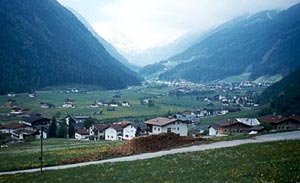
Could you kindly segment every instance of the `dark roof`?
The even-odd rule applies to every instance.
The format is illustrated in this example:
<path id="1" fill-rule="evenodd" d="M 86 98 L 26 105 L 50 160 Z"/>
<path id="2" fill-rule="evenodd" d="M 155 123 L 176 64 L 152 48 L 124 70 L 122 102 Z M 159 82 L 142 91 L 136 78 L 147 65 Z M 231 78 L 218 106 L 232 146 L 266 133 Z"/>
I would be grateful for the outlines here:
<path id="1" fill-rule="evenodd" d="M 293 115 L 288 118 L 294 119 L 300 122 L 300 115 Z"/>
<path id="2" fill-rule="evenodd" d="M 112 128 L 116 130 L 117 131 L 121 131 L 122 130 L 129 125 L 132 125 L 132 123 L 128 121 L 120 121 L 122 122 L 115 123 L 110 126 Z"/>
<path id="3" fill-rule="evenodd" d="M 158 118 L 151 119 L 144 122 L 146 124 L 160 126 L 164 126 L 173 122 L 178 121 L 178 119 L 171 118 L 157 117 Z"/>
<path id="4" fill-rule="evenodd" d="M 77 129 L 76 132 L 81 135 L 89 135 L 89 131 L 86 129 Z"/>
<path id="5" fill-rule="evenodd" d="M 46 118 L 36 115 L 30 115 L 32 116 L 22 118 L 22 122 L 23 121 L 27 123 L 30 123 L 32 125 L 46 125 L 50 123 L 50 119 Z"/>
<path id="6" fill-rule="evenodd" d="M 75 129 L 79 129 L 84 127 L 84 122 L 78 122 L 80 123 L 75 123 L 74 126 Z"/>
<path id="7" fill-rule="evenodd" d="M 15 122 L 13 123 L 12 123 L 5 125 L 2 126 L 3 129 L 16 129 L 23 128 L 27 125 L 21 123 Z"/>
<path id="8" fill-rule="evenodd" d="M 29 135 L 33 135 L 35 132 L 35 131 L 23 129 L 20 129 L 13 132 L 17 134 Z"/>
<path id="9" fill-rule="evenodd" d="M 259 125 L 255 126 L 254 126 L 250 129 L 256 131 L 260 131 L 264 129 L 264 127 Z"/>
<path id="10" fill-rule="evenodd" d="M 265 123 L 278 123 L 282 121 L 288 119 L 286 118 L 281 116 L 273 115 L 268 115 L 266 116 L 265 116 L 258 118 L 259 121 Z"/>
<path id="11" fill-rule="evenodd" d="M 108 124 L 95 124 L 94 126 L 96 130 L 102 131 L 110 127 L 110 125 Z"/>

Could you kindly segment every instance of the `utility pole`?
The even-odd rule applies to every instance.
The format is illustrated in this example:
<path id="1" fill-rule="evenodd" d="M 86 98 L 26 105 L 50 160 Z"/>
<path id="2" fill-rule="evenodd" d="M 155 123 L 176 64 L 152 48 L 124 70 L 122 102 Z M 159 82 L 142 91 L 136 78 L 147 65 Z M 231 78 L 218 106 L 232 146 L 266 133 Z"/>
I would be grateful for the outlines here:
<path id="1" fill-rule="evenodd" d="M 43 138 L 44 126 L 42 126 L 41 129 L 40 140 L 41 138 L 41 145 L 40 158 L 39 156 L 40 162 L 40 172 L 42 175 L 43 167 Z"/>

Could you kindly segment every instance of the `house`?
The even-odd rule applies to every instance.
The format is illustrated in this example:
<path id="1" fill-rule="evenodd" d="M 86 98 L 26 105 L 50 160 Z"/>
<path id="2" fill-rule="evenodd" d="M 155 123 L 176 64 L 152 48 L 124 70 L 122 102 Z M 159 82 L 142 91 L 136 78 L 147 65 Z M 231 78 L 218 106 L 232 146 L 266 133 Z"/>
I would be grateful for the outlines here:
<path id="1" fill-rule="evenodd" d="M 192 114 L 194 113 L 190 114 L 175 114 L 174 117 L 179 120 L 184 121 L 191 123 L 195 122 L 194 121 L 195 115 Z"/>
<path id="2" fill-rule="evenodd" d="M 64 108 L 75 108 L 74 100 L 73 100 L 69 98 L 67 98 L 62 106 Z"/>
<path id="3" fill-rule="evenodd" d="M 211 136 L 217 136 L 218 134 L 218 126 L 214 124 L 212 126 L 211 124 L 208 128 L 208 135 Z"/>
<path id="4" fill-rule="evenodd" d="M 22 123 L 14 122 L 15 123 L 5 124 L 7 125 L 2 125 L 0 129 L 1 132 L 7 134 L 11 134 L 15 131 L 18 130 L 27 128 L 26 127 L 26 125 Z"/>
<path id="5" fill-rule="evenodd" d="M 27 138 L 27 137 L 34 136 L 34 135 L 36 132 L 32 130 L 22 129 L 17 129 L 19 130 L 15 130 L 12 134 L 11 132 L 11 137 L 12 139 L 20 142 Z"/>
<path id="6" fill-rule="evenodd" d="M 89 128 L 89 130 L 90 136 L 93 137 L 94 140 L 99 140 L 103 139 L 104 141 L 105 137 L 105 130 L 111 126 L 108 124 L 95 124 L 93 125 Z"/>
<path id="7" fill-rule="evenodd" d="M 75 132 L 75 139 L 80 140 L 89 140 L 90 134 L 88 129 L 77 129 Z"/>
<path id="8" fill-rule="evenodd" d="M 118 140 L 129 140 L 135 137 L 136 132 L 136 128 L 133 126 L 131 122 L 126 121 L 122 121 L 122 122 L 115 123 L 111 125 L 110 126 L 110 127 L 105 130 L 105 140 L 115 141 Z"/>
<path id="9" fill-rule="evenodd" d="M 35 132 L 34 130 L 30 129 L 28 129 L 26 124 L 14 122 L 6 125 L 2 125 L 0 129 L 0 132 L 10 135 L 13 140 L 19 141 L 23 141 L 26 137 L 33 136 L 34 136 Z"/>
<path id="10" fill-rule="evenodd" d="M 7 96 L 10 97 L 15 97 L 17 95 L 14 93 L 8 93 Z"/>
<path id="11" fill-rule="evenodd" d="M 208 133 L 209 125 L 204 125 L 196 124 L 193 129 L 192 132 L 192 136 L 195 137 L 199 137 L 203 135 L 206 135 Z"/>
<path id="12" fill-rule="evenodd" d="M 44 102 L 40 102 L 40 108 L 43 109 L 55 108 L 55 105 L 48 103 Z"/>
<path id="13" fill-rule="evenodd" d="M 172 118 L 156 117 L 158 118 L 151 119 L 147 121 L 143 122 L 148 125 L 147 126 L 148 132 L 150 135 L 153 134 L 165 133 L 172 132 L 180 135 L 181 136 L 187 136 L 188 134 L 188 126 L 189 122 L 187 121 L 182 121 L 178 119 Z"/>
<path id="14" fill-rule="evenodd" d="M 35 98 L 36 97 L 36 93 L 34 92 L 30 93 L 27 95 L 31 98 Z"/>
<path id="15" fill-rule="evenodd" d="M 69 115 L 66 117 L 65 118 L 66 123 L 68 126 L 70 122 L 75 123 L 73 124 L 83 123 L 88 119 L 92 118 L 89 116 L 79 115 L 75 116 Z"/>
<path id="16" fill-rule="evenodd" d="M 88 107 L 92 108 L 98 108 L 103 105 L 101 102 L 96 101 Z"/>
<path id="17" fill-rule="evenodd" d="M 42 117 L 41 116 L 40 114 L 31 114 L 31 115 L 24 117 L 20 120 L 20 122 L 28 126 L 32 129 L 39 129 L 43 126 L 46 127 L 50 125 L 50 119 Z"/>
<path id="18" fill-rule="evenodd" d="M 284 117 L 275 115 L 266 115 L 268 116 L 264 116 L 258 119 L 262 123 L 266 123 L 271 125 L 273 130 L 295 130 L 300 129 L 300 116 L 293 115 L 288 117 Z"/>
<path id="19" fill-rule="evenodd" d="M 13 115 L 19 115 L 24 113 L 23 109 L 18 107 L 14 107 L 12 108 L 10 113 Z"/>
<path id="20" fill-rule="evenodd" d="M 260 132 L 265 129 L 264 128 L 263 126 L 260 126 L 260 123 L 258 119 L 254 118 L 238 118 L 234 119 L 226 119 L 219 122 L 215 124 L 215 127 L 212 126 L 211 130 L 213 135 L 213 129 L 215 130 L 217 127 L 217 135 L 224 134 L 243 133 L 250 133 L 254 134 L 255 133 Z"/>
<path id="21" fill-rule="evenodd" d="M 3 107 L 11 108 L 16 107 L 16 101 L 15 100 L 9 99 L 8 101 L 3 104 Z"/>
<path id="22" fill-rule="evenodd" d="M 127 101 L 123 101 L 121 105 L 124 107 L 130 107 L 131 106 L 129 102 Z"/>

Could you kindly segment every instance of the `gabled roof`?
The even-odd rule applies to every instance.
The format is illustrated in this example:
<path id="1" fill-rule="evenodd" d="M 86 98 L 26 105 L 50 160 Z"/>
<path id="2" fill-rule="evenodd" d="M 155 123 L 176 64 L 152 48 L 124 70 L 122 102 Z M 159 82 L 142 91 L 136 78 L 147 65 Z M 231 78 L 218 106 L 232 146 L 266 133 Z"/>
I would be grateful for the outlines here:
<path id="1" fill-rule="evenodd" d="M 128 121 L 120 121 L 122 122 L 115 123 L 110 126 L 112 128 L 116 130 L 117 131 L 121 131 L 126 127 L 129 125 L 132 125 L 132 123 Z"/>
<path id="2" fill-rule="evenodd" d="M 235 119 L 225 119 L 223 120 L 216 123 L 216 124 L 221 127 L 225 127 L 233 125 L 237 123 L 241 123 Z"/>
<path id="3" fill-rule="evenodd" d="M 159 126 L 164 126 L 168 124 L 172 123 L 176 121 L 178 121 L 178 119 L 171 118 L 157 117 L 158 118 L 151 119 L 149 120 L 144 122 L 145 124 Z"/>
<path id="4" fill-rule="evenodd" d="M 21 123 L 15 122 L 13 123 L 12 123 L 5 125 L 2 126 L 3 129 L 16 129 L 23 128 L 27 125 Z"/>
<path id="5" fill-rule="evenodd" d="M 265 116 L 258 118 L 259 121 L 265 123 L 278 123 L 282 121 L 288 119 L 286 118 L 281 116 L 273 115 L 268 115 L 266 116 Z"/>
<path id="6" fill-rule="evenodd" d="M 89 135 L 89 133 L 88 129 L 77 129 L 76 132 L 81 135 Z"/>
<path id="7" fill-rule="evenodd" d="M 236 120 L 247 125 L 251 126 L 255 126 L 260 124 L 261 123 L 257 120 L 259 119 L 253 118 L 236 118 Z"/>
<path id="8" fill-rule="evenodd" d="M 23 129 L 21 129 L 14 131 L 15 134 L 19 134 L 28 135 L 32 135 L 36 132 L 35 131 Z"/>
<path id="9" fill-rule="evenodd" d="M 96 130 L 102 131 L 110 127 L 110 125 L 108 124 L 95 124 L 94 126 Z"/>

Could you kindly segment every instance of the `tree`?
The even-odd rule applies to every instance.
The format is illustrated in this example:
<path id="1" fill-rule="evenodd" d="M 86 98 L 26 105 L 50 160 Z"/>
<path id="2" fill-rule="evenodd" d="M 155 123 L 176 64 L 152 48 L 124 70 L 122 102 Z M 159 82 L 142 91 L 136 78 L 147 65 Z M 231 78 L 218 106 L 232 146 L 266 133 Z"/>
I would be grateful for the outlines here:
<path id="1" fill-rule="evenodd" d="M 75 136 L 75 130 L 74 125 L 71 121 L 69 124 L 68 131 L 69 138 L 74 138 Z"/>
<path id="2" fill-rule="evenodd" d="M 95 123 L 95 119 L 91 118 L 87 118 L 89 119 L 85 120 L 84 125 L 84 127 L 88 129 L 90 127 Z"/>
<path id="3" fill-rule="evenodd" d="M 151 107 L 155 105 L 155 101 L 151 99 L 148 101 L 148 107 Z"/>
<path id="4" fill-rule="evenodd" d="M 57 137 L 57 122 L 55 116 L 54 118 L 53 116 L 52 121 L 49 128 L 48 133 L 48 137 L 50 138 Z"/>
<path id="5" fill-rule="evenodd" d="M 57 137 L 60 138 L 66 138 L 67 136 L 68 131 L 67 130 L 67 125 L 65 121 L 63 121 L 60 125 L 60 126 L 57 133 Z"/>
<path id="6" fill-rule="evenodd" d="M 141 131 L 141 129 L 140 125 L 139 125 L 136 130 L 136 134 L 135 135 L 136 137 L 140 135 Z"/>

